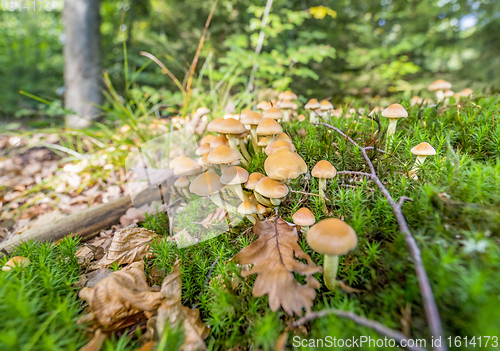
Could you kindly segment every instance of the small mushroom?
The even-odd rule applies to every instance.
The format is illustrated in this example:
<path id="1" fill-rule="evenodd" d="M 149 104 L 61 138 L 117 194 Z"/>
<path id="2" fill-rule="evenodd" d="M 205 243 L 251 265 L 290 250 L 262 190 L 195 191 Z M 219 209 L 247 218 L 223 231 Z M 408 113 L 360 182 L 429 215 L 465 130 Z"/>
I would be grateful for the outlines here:
<path id="1" fill-rule="evenodd" d="M 255 187 L 258 182 L 259 181 L 266 176 L 258 172 L 254 172 L 250 174 L 245 184 L 245 188 L 249 190 L 255 190 Z"/>
<path id="2" fill-rule="evenodd" d="M 268 118 L 273 119 L 278 121 L 283 118 L 283 114 L 279 109 L 275 107 L 271 107 L 263 114 L 263 118 Z"/>
<path id="3" fill-rule="evenodd" d="M 328 161 L 322 160 L 317 163 L 311 171 L 311 175 L 319 180 L 319 194 L 321 198 L 322 204 L 322 209 L 325 214 L 327 211 L 326 205 L 324 201 L 325 194 L 326 188 L 326 183 L 327 179 L 331 179 L 335 177 L 337 172 L 334 166 Z"/>
<path id="4" fill-rule="evenodd" d="M 257 208 L 255 205 L 248 201 L 244 201 L 239 205 L 238 209 L 238 213 L 244 215 L 249 219 L 252 224 L 256 224 L 256 219 L 254 216 L 257 212 Z"/>
<path id="5" fill-rule="evenodd" d="M 189 187 L 190 192 L 203 197 L 209 196 L 214 204 L 228 212 L 235 213 L 237 209 L 233 206 L 225 202 L 223 202 L 219 195 L 219 193 L 223 187 L 223 185 L 220 181 L 220 178 L 218 174 L 211 170 L 209 170 L 206 172 L 201 174 L 194 179 L 191 183 Z"/>
<path id="6" fill-rule="evenodd" d="M 192 199 L 191 193 L 190 193 L 188 188 L 189 188 L 190 183 L 187 177 L 180 177 L 174 182 L 174 186 L 177 188 L 181 189 L 181 190 L 186 198 L 188 199 Z"/>
<path id="7" fill-rule="evenodd" d="M 214 165 L 219 165 L 222 172 L 230 165 L 235 163 L 240 160 L 241 156 L 238 152 L 232 149 L 225 145 L 219 145 L 208 154 L 207 159 L 207 163 Z"/>
<path id="8" fill-rule="evenodd" d="M 289 134 L 283 133 L 280 134 L 275 137 L 276 142 L 277 141 L 280 140 L 284 140 L 289 142 L 292 143 L 292 139 L 287 135 Z"/>
<path id="9" fill-rule="evenodd" d="M 295 103 L 289 100 L 284 100 L 279 103 L 279 107 L 283 112 L 283 122 L 290 122 L 290 116 L 293 110 L 295 110 L 299 107 Z"/>
<path id="10" fill-rule="evenodd" d="M 257 200 L 266 206 L 271 206 L 271 205 L 278 206 L 284 198 L 289 193 L 289 188 L 283 183 L 279 181 L 272 179 L 268 177 L 264 177 L 256 184 L 255 191 L 255 195 Z M 264 201 L 268 199 L 266 199 L 261 197 L 266 197 L 270 199 L 270 205 L 269 201 Z"/>
<path id="11" fill-rule="evenodd" d="M 31 261 L 27 258 L 22 256 L 15 256 L 8 260 L 2 268 L 2 271 L 9 271 L 13 269 L 14 268 L 21 268 L 25 267 L 29 265 Z"/>
<path id="12" fill-rule="evenodd" d="M 261 137 L 263 138 L 260 138 L 258 142 L 258 146 L 260 147 L 261 151 L 262 152 L 268 144 L 268 141 L 266 137 Z"/>
<path id="13" fill-rule="evenodd" d="M 409 173 L 409 176 L 414 179 L 418 179 L 417 173 L 419 169 L 424 162 L 427 156 L 431 156 L 436 155 L 436 151 L 430 144 L 426 142 L 422 142 L 411 149 L 411 153 L 417 156 L 416 160 L 412 168 Z"/>
<path id="14" fill-rule="evenodd" d="M 329 117 L 330 112 L 333 110 L 333 105 L 327 100 L 322 100 L 320 103 L 320 109 L 322 116 L 324 119 Z"/>
<path id="15" fill-rule="evenodd" d="M 283 92 L 278 95 L 278 98 L 280 101 L 285 100 L 289 100 L 293 101 L 297 99 L 298 98 L 296 94 L 289 90 Z"/>
<path id="16" fill-rule="evenodd" d="M 220 182 L 225 185 L 229 186 L 237 195 L 243 202 L 248 200 L 247 196 L 243 193 L 242 184 L 248 181 L 249 176 L 248 172 L 243 168 L 236 166 L 231 166 L 225 170 L 222 174 L 220 178 Z"/>
<path id="17" fill-rule="evenodd" d="M 257 215 L 260 220 L 264 220 L 264 214 L 268 213 L 268 209 L 262 205 L 261 204 L 257 204 L 256 206 L 257 210 Z"/>
<path id="18" fill-rule="evenodd" d="M 202 144 L 196 149 L 195 154 L 199 156 L 203 156 L 205 154 L 209 153 L 212 149 L 212 148 L 209 143 L 205 143 L 203 144 Z"/>
<path id="19" fill-rule="evenodd" d="M 267 111 L 268 109 L 272 107 L 271 103 L 267 101 L 260 101 L 257 105 L 257 109 L 261 110 L 263 112 Z"/>
<path id="20" fill-rule="evenodd" d="M 305 107 L 305 109 L 309 111 L 309 122 L 312 123 L 317 123 L 318 121 L 317 114 L 315 111 L 320 109 L 322 107 L 321 106 L 317 99 L 310 99 L 306 104 L 304 107 Z"/>
<path id="21" fill-rule="evenodd" d="M 261 114 L 254 112 L 250 112 L 241 117 L 241 123 L 242 123 L 247 126 L 250 126 L 250 129 L 252 144 L 253 147 L 255 152 L 258 152 L 260 148 L 258 146 L 258 138 L 256 130 L 258 125 L 261 121 L 263 117 L 262 116 Z"/>
<path id="22" fill-rule="evenodd" d="M 186 176 L 191 181 L 200 173 L 202 172 L 202 167 L 195 161 L 191 159 L 186 157 L 179 161 L 176 165 L 174 169 L 174 174 L 178 176 Z"/>
<path id="23" fill-rule="evenodd" d="M 210 143 L 210 147 L 213 149 L 220 145 L 224 145 L 228 146 L 229 144 L 227 138 L 223 135 L 222 135 L 215 137 Z"/>
<path id="24" fill-rule="evenodd" d="M 307 208 L 305 207 L 301 207 L 292 217 L 293 223 L 301 227 L 301 231 L 304 233 L 308 233 L 307 232 L 312 225 L 316 222 L 314 214 Z"/>
<path id="25" fill-rule="evenodd" d="M 264 164 L 264 168 L 268 177 L 277 180 L 287 182 L 295 179 L 308 171 L 307 166 L 303 159 L 296 153 L 282 146 L 282 147 L 272 153 L 266 160 Z"/>
<path id="26" fill-rule="evenodd" d="M 382 111 L 382 116 L 390 119 L 389 126 L 387 132 L 387 141 L 386 150 L 388 151 L 391 147 L 395 132 L 397 124 L 399 118 L 408 118 L 408 113 L 401 104 L 393 104 L 388 107 Z"/>
<path id="27" fill-rule="evenodd" d="M 231 117 L 226 119 L 217 125 L 215 129 L 218 133 L 226 135 L 227 139 L 228 139 L 230 148 L 240 153 L 236 140 L 236 135 L 245 132 L 246 130 L 245 126 L 239 121 Z M 241 157 L 241 161 L 245 166 L 249 166 L 248 165 L 244 157 Z"/>
<path id="28" fill-rule="evenodd" d="M 442 101 L 444 98 L 443 94 L 445 90 L 450 89 L 451 89 L 452 85 L 448 82 L 442 79 L 435 80 L 428 88 L 429 91 L 435 92 L 437 99 L 438 102 Z"/>
<path id="29" fill-rule="evenodd" d="M 276 120 L 267 118 L 264 118 L 259 124 L 257 127 L 257 135 L 261 135 L 266 136 L 268 143 L 273 142 L 274 140 L 274 136 L 283 132 L 283 128 L 281 126 Z"/>
<path id="30" fill-rule="evenodd" d="M 339 256 L 346 254 L 357 246 L 357 236 L 353 228 L 343 221 L 335 218 L 329 218 L 321 221 L 311 227 L 307 234 L 307 241 L 310 247 L 316 252 L 324 255 L 324 278 L 325 284 L 329 290 L 334 290 L 337 283 L 336 279 L 338 267 Z"/>
<path id="31" fill-rule="evenodd" d="M 283 140 L 277 140 L 269 144 L 265 149 L 265 154 L 269 156 L 279 148 L 284 147 L 289 148 L 287 149 L 295 153 L 296 149 L 295 146 L 291 143 L 289 141 Z"/>

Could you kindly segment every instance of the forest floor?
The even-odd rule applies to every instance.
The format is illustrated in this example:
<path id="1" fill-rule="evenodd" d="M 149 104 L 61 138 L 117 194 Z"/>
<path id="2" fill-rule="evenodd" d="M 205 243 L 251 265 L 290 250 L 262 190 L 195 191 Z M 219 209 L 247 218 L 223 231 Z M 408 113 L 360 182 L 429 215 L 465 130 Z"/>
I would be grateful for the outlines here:
<path id="1" fill-rule="evenodd" d="M 446 336 L 453 340 L 451 349 L 464 348 L 463 338 L 500 337 L 500 144 L 499 96 L 489 96 L 463 102 L 461 108 L 437 106 L 410 106 L 408 101 L 402 102 L 410 116 L 398 122 L 397 133 L 389 154 L 374 152 L 369 153 L 381 181 L 396 200 L 405 195 L 413 200 L 404 203 L 402 210 L 421 252 L 439 310 Z M 297 345 L 296 340 L 334 337 L 345 340 L 365 336 L 378 340 L 384 337 L 348 319 L 330 315 L 310 321 L 299 327 L 291 326 L 298 317 L 287 314 L 281 307 L 272 312 L 267 296 L 253 297 L 255 274 L 244 278 L 232 257 L 258 239 L 250 222 L 245 220 L 215 238 L 180 249 L 168 234 L 168 216 L 161 211 L 140 219 L 138 226 L 155 232 L 157 236 L 150 244 L 151 253 L 143 258 L 147 285 L 159 289 L 165 276 L 174 271 L 176 262 L 180 260 L 183 306 L 199 309 L 201 320 L 210 328 L 205 343 L 209 350 L 323 349 L 317 346 L 308 348 Z M 340 258 L 338 278 L 352 289 L 329 291 L 324 285 L 322 273 L 313 274 L 320 284 L 313 302 L 313 311 L 333 308 L 354 312 L 400 332 L 412 339 L 427 339 L 426 349 L 430 349 L 430 335 L 412 259 L 389 204 L 370 179 L 344 174 L 328 182 L 326 214 L 318 195 L 318 181 L 312 177 L 301 177 L 289 184 L 293 191 L 278 208 L 278 216 L 290 223 L 293 212 L 303 206 L 308 207 L 318 220 L 331 217 L 343 219 L 357 232 L 358 248 Z M 0 242 L 30 228 L 127 194 L 124 160 L 138 137 L 133 128 L 122 127 L 80 132 L 46 130 L 40 133 L 9 133 L 0 137 L 0 201 L 1 205 Z M 12 254 L 30 258 L 31 265 L 0 274 L 0 350 L 76 350 L 84 346 L 93 336 L 89 323 L 77 323 L 88 310 L 88 305 L 77 295 L 94 277 L 93 268 L 107 253 L 113 237 L 122 228 L 117 224 L 86 244 L 72 237 L 53 244 L 25 243 Z M 342 137 L 323 126 L 310 125 L 307 121 L 283 125 L 310 171 L 319 160 L 328 160 L 340 171 L 367 171 L 367 166 L 359 150 Z M 385 147 L 378 137 L 383 134 L 375 120 L 357 114 L 350 117 L 331 118 L 326 122 L 340 129 L 362 146 Z M 117 330 L 105 341 L 103 350 L 146 350 L 148 326 L 144 318 Z M 428 142 L 437 150 L 437 155 L 428 157 L 415 180 L 407 176 L 415 160 L 409 149 L 422 142 Z M 164 333 L 158 349 L 176 350 L 185 342 L 182 327 Z M 298 235 L 298 244 L 317 266 L 323 265 L 323 257 L 310 249 L 304 235 Z M 263 155 L 254 155 L 247 171 L 264 173 Z M 123 265 L 115 263 L 95 271 L 104 275 L 123 269 Z M 153 121 L 155 131 L 158 135 L 169 130 L 167 121 Z M 493 341 L 484 350 L 497 350 Z M 295 273 L 296 280 L 304 284 L 304 277 Z M 363 350 L 380 349 L 366 344 Z M 454 344 L 459 336 L 463 345 Z M 384 131 L 387 123 L 384 119 L 381 124 Z M 2 257 L 0 267 L 9 258 Z"/>

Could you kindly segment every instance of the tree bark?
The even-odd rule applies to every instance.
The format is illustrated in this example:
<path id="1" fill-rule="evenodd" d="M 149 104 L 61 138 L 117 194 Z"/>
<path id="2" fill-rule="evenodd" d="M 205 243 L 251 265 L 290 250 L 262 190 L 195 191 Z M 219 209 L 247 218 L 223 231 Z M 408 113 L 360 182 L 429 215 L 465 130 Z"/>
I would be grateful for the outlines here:
<path id="1" fill-rule="evenodd" d="M 64 66 L 65 92 L 65 108 L 73 111 L 75 113 L 66 116 L 66 123 L 68 127 L 79 128 L 89 125 L 90 121 L 98 115 L 99 111 L 97 105 L 102 105 L 102 96 L 101 73 L 102 67 L 100 41 L 100 0 L 64 0 L 63 20 L 65 25 Z"/>

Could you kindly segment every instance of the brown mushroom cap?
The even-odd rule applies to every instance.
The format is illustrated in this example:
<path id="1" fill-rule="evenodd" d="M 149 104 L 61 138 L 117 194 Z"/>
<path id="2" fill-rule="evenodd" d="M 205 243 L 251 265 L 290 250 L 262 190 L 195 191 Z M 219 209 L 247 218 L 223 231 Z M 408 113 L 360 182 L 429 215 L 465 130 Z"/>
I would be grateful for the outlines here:
<path id="1" fill-rule="evenodd" d="M 423 100 L 424 99 L 418 96 L 413 96 L 410 100 L 410 102 L 411 106 L 418 105 L 422 104 Z"/>
<path id="2" fill-rule="evenodd" d="M 279 94 L 278 99 L 281 100 L 295 100 L 297 99 L 297 95 L 291 91 L 289 90 L 288 90 Z"/>
<path id="3" fill-rule="evenodd" d="M 246 215 L 249 215 L 257 213 L 257 208 L 255 205 L 248 201 L 243 201 L 238 207 L 238 213 Z"/>
<path id="4" fill-rule="evenodd" d="M 214 194 L 218 192 L 222 189 L 223 185 L 220 181 L 220 178 L 218 174 L 211 170 L 208 171 L 197 176 L 191 183 L 189 187 L 190 192 L 200 196 L 208 196 Z"/>
<path id="5" fill-rule="evenodd" d="M 283 133 L 280 134 L 275 137 L 275 140 L 285 140 L 291 143 L 292 143 L 292 139 L 287 135 L 289 134 Z"/>
<path id="6" fill-rule="evenodd" d="M 305 207 L 301 207 L 292 217 L 292 221 L 293 219 L 294 224 L 301 226 L 310 226 L 314 224 L 316 222 L 314 214 L 307 208 Z"/>
<path id="7" fill-rule="evenodd" d="M 174 173 L 175 175 L 188 176 L 197 174 L 201 172 L 202 170 L 201 166 L 195 161 L 191 159 L 186 157 L 186 158 L 182 160 L 178 163 L 174 169 Z"/>
<path id="8" fill-rule="evenodd" d="M 313 110 L 320 109 L 321 107 L 321 106 L 317 99 L 310 99 L 306 104 L 304 107 L 308 110 Z"/>
<path id="9" fill-rule="evenodd" d="M 426 142 L 422 142 L 411 149 L 411 153 L 418 156 L 431 156 L 436 155 L 436 151 L 430 144 Z"/>
<path id="10" fill-rule="evenodd" d="M 223 135 L 221 135 L 216 137 L 211 141 L 210 146 L 211 148 L 215 148 L 220 145 L 228 145 L 228 141 L 226 137 Z"/>
<path id="11" fill-rule="evenodd" d="M 250 112 L 246 114 L 245 113 L 244 117 L 242 113 L 240 122 L 245 125 L 257 125 L 261 122 L 263 118 L 261 114 L 256 112 L 250 111 Z"/>
<path id="12" fill-rule="evenodd" d="M 353 228 L 343 221 L 336 218 L 329 218 L 320 221 L 311 227 L 307 234 L 307 242 L 312 249 L 318 253 L 326 255 L 344 255 L 355 248 L 357 245 L 357 236 Z"/>
<path id="13" fill-rule="evenodd" d="M 442 79 L 438 79 L 432 83 L 428 88 L 429 91 L 437 91 L 442 90 L 451 89 L 452 85 L 448 82 Z"/>
<path id="14" fill-rule="evenodd" d="M 260 135 L 274 135 L 279 134 L 283 132 L 283 130 L 280 124 L 273 119 L 265 118 L 258 124 L 257 129 L 257 134 Z"/>
<path id="15" fill-rule="evenodd" d="M 303 159 L 299 155 L 284 148 L 276 151 L 267 158 L 264 165 L 265 170 L 267 175 L 271 178 L 277 180 L 282 180 L 295 179 L 302 174 L 307 172 L 307 166 Z"/>
<path id="16" fill-rule="evenodd" d="M 199 156 L 201 156 L 205 154 L 210 152 L 212 149 L 212 148 L 209 143 L 205 143 L 203 144 L 202 144 L 196 149 L 195 154 Z"/>
<path id="17" fill-rule="evenodd" d="M 402 105 L 396 103 L 391 105 L 382 111 L 382 115 L 383 117 L 392 118 L 404 118 L 408 117 L 408 113 L 404 108 Z"/>
<path id="18" fill-rule="evenodd" d="M 231 166 L 226 169 L 222 174 L 220 178 L 221 183 L 227 185 L 233 185 L 245 183 L 248 180 L 249 176 L 248 171 L 241 167 L 237 166 Z"/>
<path id="19" fill-rule="evenodd" d="M 311 172 L 311 175 L 316 178 L 323 178 L 330 179 L 335 177 L 337 172 L 335 168 L 330 162 L 325 160 L 320 160 L 314 167 Z"/>
<path id="20" fill-rule="evenodd" d="M 264 110 L 262 111 L 266 111 L 273 106 L 272 105 L 270 102 L 266 101 L 260 101 L 257 105 L 257 109 Z"/>
<path id="21" fill-rule="evenodd" d="M 27 258 L 22 256 L 15 256 L 8 260 L 2 268 L 2 271 L 9 271 L 14 268 L 17 267 L 23 267 L 29 265 L 31 261 Z"/>
<path id="22" fill-rule="evenodd" d="M 257 211 L 256 213 L 262 215 L 266 213 L 267 213 L 267 208 L 260 204 L 258 204 L 256 205 Z"/>
<path id="23" fill-rule="evenodd" d="M 199 107 L 196 111 L 195 113 L 200 116 L 204 116 L 210 113 L 210 109 L 206 107 Z"/>
<path id="24" fill-rule="evenodd" d="M 327 100 L 322 100 L 320 103 L 320 109 L 323 111 L 325 111 L 333 109 L 333 104 Z"/>
<path id="25" fill-rule="evenodd" d="M 450 90 L 451 89 L 446 89 L 443 93 L 443 97 L 446 98 L 452 97 L 454 95 L 454 91 Z"/>
<path id="26" fill-rule="evenodd" d="M 261 137 L 263 138 L 260 138 L 258 142 L 258 146 L 266 146 L 268 145 L 268 141 L 266 137 Z"/>
<path id="27" fill-rule="evenodd" d="M 263 118 L 270 118 L 276 120 L 283 118 L 283 114 L 282 113 L 279 109 L 275 107 L 271 107 L 263 114 Z"/>
<path id="28" fill-rule="evenodd" d="M 256 185 L 261 179 L 265 177 L 266 176 L 258 172 L 253 172 L 255 173 L 250 174 L 246 183 L 245 184 L 245 188 L 249 189 L 250 190 L 254 190 L 256 186 Z"/>
<path id="29" fill-rule="evenodd" d="M 215 136 L 211 134 L 208 134 L 203 137 L 202 138 L 200 141 L 200 145 L 202 145 L 206 143 L 210 144 L 215 138 Z"/>
<path id="30" fill-rule="evenodd" d="M 302 114 L 301 114 L 297 116 L 297 120 L 301 122 L 305 121 L 306 119 L 306 117 Z"/>
<path id="31" fill-rule="evenodd" d="M 460 92 L 460 96 L 467 97 L 468 97 L 472 95 L 473 95 L 473 90 L 469 88 L 466 88 Z"/>
<path id="32" fill-rule="evenodd" d="M 285 147 L 289 150 L 293 152 L 297 151 L 296 150 L 295 146 L 293 144 L 286 140 L 277 140 L 269 144 L 265 149 L 265 153 L 269 156 L 281 147 Z"/>
<path id="33" fill-rule="evenodd" d="M 174 186 L 178 188 L 184 188 L 188 187 L 190 183 L 188 179 L 189 178 L 184 177 L 180 177 L 174 182 Z"/>
<path id="34" fill-rule="evenodd" d="M 219 145 L 208 154 L 207 160 L 209 164 L 214 164 L 218 165 L 223 164 L 230 164 L 239 160 L 240 160 L 240 156 L 239 152 L 232 149 L 225 145 Z"/>
<path id="35" fill-rule="evenodd" d="M 242 133 L 246 131 L 244 124 L 237 120 L 233 118 L 228 118 L 223 120 L 223 122 L 217 125 L 217 129 L 216 131 L 221 134 L 238 134 Z"/>
<path id="36" fill-rule="evenodd" d="M 279 181 L 272 179 L 268 177 L 264 177 L 256 184 L 255 191 L 265 197 L 279 199 L 284 197 L 289 193 L 289 188 L 283 183 Z"/>
<path id="37" fill-rule="evenodd" d="M 223 118 L 217 118 L 213 120 L 207 125 L 207 130 L 211 132 L 217 132 L 217 130 L 220 124 L 221 124 L 225 121 L 224 120 Z"/>
<path id="38" fill-rule="evenodd" d="M 292 110 L 290 109 L 296 110 L 298 107 L 299 106 L 295 103 L 289 100 L 283 100 L 279 102 L 279 108 L 286 110 Z"/>

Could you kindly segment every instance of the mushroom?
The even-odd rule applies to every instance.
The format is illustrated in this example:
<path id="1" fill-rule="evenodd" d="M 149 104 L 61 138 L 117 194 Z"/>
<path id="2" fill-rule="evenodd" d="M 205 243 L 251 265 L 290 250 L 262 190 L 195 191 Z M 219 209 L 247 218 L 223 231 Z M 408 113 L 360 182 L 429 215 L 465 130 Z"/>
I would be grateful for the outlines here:
<path id="1" fill-rule="evenodd" d="M 245 126 L 239 121 L 231 117 L 224 120 L 215 127 L 215 131 L 221 134 L 225 134 L 229 142 L 230 148 L 240 153 L 236 140 L 236 135 L 245 132 L 246 130 Z M 245 158 L 241 157 L 241 161 L 245 166 L 249 166 Z"/>
<path id="2" fill-rule="evenodd" d="M 271 206 L 271 205 L 278 206 L 286 195 L 288 194 L 289 188 L 283 183 L 279 181 L 272 179 L 268 177 L 264 177 L 256 184 L 255 191 L 255 195 L 257 200 L 266 206 Z M 267 201 L 264 197 L 269 198 L 271 204 Z"/>
<path id="3" fill-rule="evenodd" d="M 289 134 L 283 133 L 280 134 L 275 137 L 276 142 L 278 140 L 285 140 L 291 143 L 292 143 L 292 139 L 287 135 Z"/>
<path id="4" fill-rule="evenodd" d="M 262 120 L 263 118 L 261 114 L 255 112 L 251 112 L 241 117 L 241 122 L 242 124 L 250 126 L 250 131 L 251 135 L 252 145 L 254 149 L 254 153 L 259 151 L 258 143 L 258 139 L 256 130 L 258 125 Z"/>
<path id="5" fill-rule="evenodd" d="M 297 99 L 297 95 L 291 91 L 289 90 L 283 92 L 278 95 L 278 99 L 281 101 L 282 100 L 295 100 Z"/>
<path id="6" fill-rule="evenodd" d="M 236 213 L 236 209 L 233 206 L 222 201 L 218 193 L 220 192 L 224 185 L 220 182 L 220 178 L 218 174 L 211 170 L 209 170 L 206 172 L 201 174 L 194 179 L 191 183 L 189 187 L 190 192 L 203 197 L 209 196 L 213 203 L 219 207 L 226 210 L 227 212 Z"/>
<path id="7" fill-rule="evenodd" d="M 215 138 L 215 136 L 211 134 L 208 134 L 203 137 L 202 138 L 200 141 L 200 145 L 202 145 L 206 143 L 210 144 Z"/>
<path id="8" fill-rule="evenodd" d="M 229 144 L 227 139 L 224 135 L 220 135 L 216 137 L 210 142 L 210 147 L 213 149 L 220 145 L 227 145 Z"/>
<path id="9" fill-rule="evenodd" d="M 411 106 L 420 105 L 422 104 L 423 100 L 421 97 L 417 96 L 413 96 L 410 100 L 410 104 Z"/>
<path id="10" fill-rule="evenodd" d="M 191 181 L 202 171 L 202 167 L 195 161 L 191 159 L 186 157 L 178 162 L 175 167 L 174 170 L 174 174 L 178 176 L 186 176 Z"/>
<path id="11" fill-rule="evenodd" d="M 250 162 L 252 158 L 247 149 L 248 148 L 247 144 L 247 138 L 250 132 L 246 131 L 245 132 L 235 135 L 237 139 L 237 144 L 238 144 L 244 158 L 249 162 Z"/>
<path id="12" fill-rule="evenodd" d="M 212 132 L 217 132 L 218 126 L 225 121 L 224 120 L 223 118 L 217 118 L 213 120 L 207 125 L 207 131 Z"/>
<path id="13" fill-rule="evenodd" d="M 268 109 L 272 107 L 271 103 L 267 101 L 260 101 L 257 105 L 257 109 L 258 109 L 264 112 L 268 110 Z"/>
<path id="14" fill-rule="evenodd" d="M 283 114 L 279 109 L 275 107 L 271 107 L 263 114 L 263 118 L 268 118 L 273 119 L 279 121 L 282 117 L 283 119 Z"/>
<path id="15" fill-rule="evenodd" d="M 388 151 L 391 147 L 397 124 L 399 118 L 408 118 L 408 113 L 401 104 L 393 104 L 388 107 L 382 111 L 382 116 L 390 119 L 389 126 L 387 132 L 387 141 L 386 150 Z"/>
<path id="16" fill-rule="evenodd" d="M 290 115 L 292 111 L 293 110 L 297 109 L 298 106 L 293 102 L 289 100 L 284 100 L 279 103 L 279 107 L 282 111 L 283 109 L 283 122 L 290 122 Z"/>
<path id="17" fill-rule="evenodd" d="M 304 107 L 305 107 L 305 109 L 309 111 L 309 117 L 310 115 L 309 122 L 312 123 L 318 123 L 317 114 L 315 111 L 321 108 L 321 106 L 317 99 L 310 99 L 306 104 Z"/>
<path id="18" fill-rule="evenodd" d="M 275 151 L 279 148 L 284 147 L 289 148 L 287 149 L 295 153 L 296 149 L 295 146 L 291 143 L 289 141 L 283 140 L 277 140 L 269 144 L 265 149 L 265 154 L 269 156 Z"/>
<path id="19" fill-rule="evenodd" d="M 187 199 L 192 199 L 192 197 L 188 189 L 190 184 L 190 183 L 187 177 L 180 177 L 174 182 L 174 186 L 177 188 L 181 189 L 181 190 Z"/>
<path id="20" fill-rule="evenodd" d="M 412 168 L 409 173 L 409 176 L 414 179 L 418 179 L 417 173 L 419 169 L 424 162 L 427 156 L 431 156 L 436 155 L 436 151 L 430 144 L 426 142 L 422 142 L 411 149 L 411 153 L 417 156 L 416 160 L 413 167 Z"/>
<path id="21" fill-rule="evenodd" d="M 431 91 L 435 92 L 437 99 L 438 102 L 442 101 L 444 97 L 443 94 L 444 90 L 451 89 L 452 85 L 448 82 L 442 79 L 435 80 L 428 88 L 429 91 Z"/>
<path id="22" fill-rule="evenodd" d="M 237 209 L 240 214 L 244 215 L 249 219 L 252 224 L 256 224 L 256 220 L 254 216 L 257 212 L 257 208 L 255 205 L 248 201 L 244 201 L 239 205 L 238 209 Z"/>
<path id="23" fill-rule="evenodd" d="M 268 143 L 269 143 L 274 141 L 274 136 L 283 132 L 283 130 L 280 124 L 273 119 L 265 118 L 258 124 L 257 129 L 257 135 L 262 135 L 266 136 Z"/>
<path id="24" fill-rule="evenodd" d="M 207 163 L 214 165 L 219 165 L 222 172 L 228 167 L 228 165 L 232 164 L 240 160 L 240 153 L 232 149 L 225 145 L 219 145 L 208 154 L 207 159 Z"/>
<path id="25" fill-rule="evenodd" d="M 292 217 L 293 223 L 301 227 L 301 231 L 306 234 L 309 229 L 309 227 L 313 225 L 316 222 L 314 214 L 307 208 L 306 207 L 301 207 L 297 212 L 296 211 Z"/>
<path id="26" fill-rule="evenodd" d="M 323 118 L 325 118 L 329 117 L 329 113 L 333 110 L 333 105 L 327 100 L 322 100 L 320 103 L 320 108 Z"/>
<path id="27" fill-rule="evenodd" d="M 294 179 L 307 172 L 307 166 L 303 159 L 297 154 L 283 147 L 282 147 L 270 155 L 266 160 L 264 164 L 264 168 L 268 177 L 273 179 L 287 182 Z"/>
<path id="28" fill-rule="evenodd" d="M 337 172 L 334 166 L 328 161 L 322 160 L 317 163 L 312 170 L 311 173 L 312 176 L 319 179 L 319 194 L 321 198 L 322 204 L 322 209 L 325 214 L 327 212 L 326 205 L 324 201 L 325 194 L 326 188 L 326 180 L 331 179 L 335 177 Z"/>
<path id="29" fill-rule="evenodd" d="M 300 122 L 302 122 L 306 120 L 306 117 L 302 114 L 301 114 L 297 116 L 297 120 Z"/>
<path id="30" fill-rule="evenodd" d="M 9 271 L 13 269 L 18 267 L 21 268 L 29 265 L 31 261 L 28 258 L 20 256 L 15 256 L 8 260 L 2 268 L 2 271 Z"/>
<path id="31" fill-rule="evenodd" d="M 267 138 L 265 137 L 263 137 L 259 139 L 258 145 L 260 148 L 261 153 L 268 144 Z"/>
<path id="32" fill-rule="evenodd" d="M 175 169 L 176 166 L 187 160 L 189 160 L 189 158 L 184 155 L 180 155 L 171 160 L 169 164 L 169 168 L 174 169 Z"/>
<path id="33" fill-rule="evenodd" d="M 244 186 L 245 186 L 246 189 L 251 190 L 255 190 L 255 187 L 258 182 L 259 181 L 266 176 L 258 172 L 254 172 L 250 174 Z"/>
<path id="34" fill-rule="evenodd" d="M 264 216 L 262 216 L 268 212 L 268 209 L 259 203 L 259 204 L 256 205 L 257 211 L 257 215 L 260 220 L 264 220 Z"/>
<path id="35" fill-rule="evenodd" d="M 330 218 L 322 220 L 310 228 L 307 234 L 307 241 L 310 247 L 316 252 L 324 255 L 323 271 L 325 284 L 329 290 L 334 290 L 337 283 L 336 279 L 338 267 L 339 255 L 345 255 L 357 246 L 357 236 L 353 228 L 343 221 L 335 218 Z"/>
<path id="36" fill-rule="evenodd" d="M 444 103 L 447 104 L 448 104 L 449 100 L 449 98 L 454 96 L 454 92 L 452 90 L 448 89 L 446 89 L 443 93 Z"/>
<path id="37" fill-rule="evenodd" d="M 220 178 L 220 182 L 225 185 L 228 185 L 230 189 L 232 189 L 242 201 L 248 201 L 247 197 L 244 195 L 243 190 L 241 184 L 246 183 L 249 177 L 248 171 L 243 168 L 236 166 L 231 166 L 225 170 L 222 174 Z"/>
<path id="38" fill-rule="evenodd" d="M 212 149 L 212 148 L 209 143 L 205 143 L 203 144 L 202 144 L 196 149 L 195 154 L 199 156 L 203 156 L 205 154 L 209 153 Z"/>

